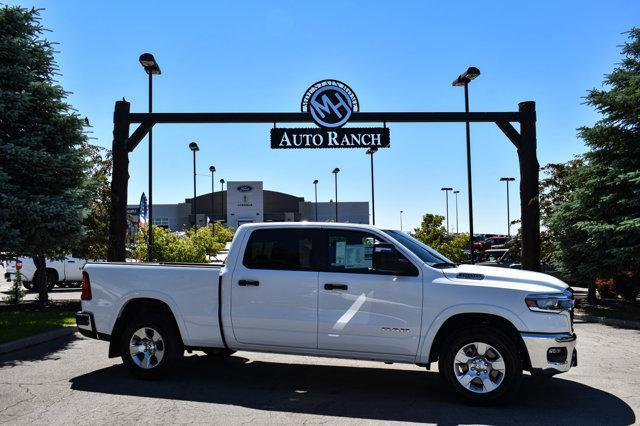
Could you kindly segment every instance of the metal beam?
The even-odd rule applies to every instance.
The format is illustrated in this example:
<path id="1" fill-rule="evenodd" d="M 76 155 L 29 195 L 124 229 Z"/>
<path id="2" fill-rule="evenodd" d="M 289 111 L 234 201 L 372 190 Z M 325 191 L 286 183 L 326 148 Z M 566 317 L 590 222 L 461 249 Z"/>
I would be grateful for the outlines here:
<path id="1" fill-rule="evenodd" d="M 160 123 L 295 123 L 312 123 L 311 114 L 301 112 L 225 113 L 129 113 L 129 123 L 141 123 L 145 122 Z M 370 123 L 381 122 L 393 123 L 414 122 L 518 122 L 522 119 L 521 112 L 386 112 L 354 112 L 348 122 Z"/>

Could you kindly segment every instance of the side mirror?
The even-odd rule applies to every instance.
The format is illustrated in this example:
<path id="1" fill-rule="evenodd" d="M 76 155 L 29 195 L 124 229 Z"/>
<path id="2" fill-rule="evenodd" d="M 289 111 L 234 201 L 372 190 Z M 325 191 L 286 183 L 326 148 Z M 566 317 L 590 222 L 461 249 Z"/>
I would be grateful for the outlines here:
<path id="1" fill-rule="evenodd" d="M 393 244 L 385 243 L 381 243 L 373 246 L 372 262 L 372 266 L 375 271 L 378 272 L 401 275 L 417 275 L 416 268 L 405 258 L 397 250 Z"/>

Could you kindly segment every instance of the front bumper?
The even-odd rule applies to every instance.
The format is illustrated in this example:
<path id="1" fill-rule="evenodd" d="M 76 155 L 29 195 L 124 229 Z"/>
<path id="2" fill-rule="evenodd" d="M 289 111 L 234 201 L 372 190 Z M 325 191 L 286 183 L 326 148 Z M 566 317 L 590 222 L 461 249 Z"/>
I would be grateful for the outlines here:
<path id="1" fill-rule="evenodd" d="M 521 333 L 522 338 L 526 346 L 531 364 L 531 372 L 536 374 L 553 375 L 568 371 L 572 366 L 577 366 L 576 335 L 569 333 L 552 334 L 538 333 Z"/>

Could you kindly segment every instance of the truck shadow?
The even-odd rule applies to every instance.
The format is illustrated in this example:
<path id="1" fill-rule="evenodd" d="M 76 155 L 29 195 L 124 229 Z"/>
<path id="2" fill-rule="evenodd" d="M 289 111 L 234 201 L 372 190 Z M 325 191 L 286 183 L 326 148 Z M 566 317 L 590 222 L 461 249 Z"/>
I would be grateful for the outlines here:
<path id="1" fill-rule="evenodd" d="M 70 379 L 72 389 L 80 391 L 241 406 L 253 409 L 373 420 L 404 421 L 438 423 L 480 423 L 485 424 L 542 423 L 607 424 L 632 424 L 637 420 L 630 406 L 616 396 L 592 387 L 558 377 L 542 383 L 525 375 L 520 391 L 508 404 L 491 407 L 472 407 L 461 404 L 444 387 L 435 372 L 379 368 L 277 363 L 261 361 L 253 361 L 237 356 L 215 361 L 203 356 L 185 357 L 184 364 L 173 376 L 147 386 L 130 376 L 123 365 L 116 365 Z"/>

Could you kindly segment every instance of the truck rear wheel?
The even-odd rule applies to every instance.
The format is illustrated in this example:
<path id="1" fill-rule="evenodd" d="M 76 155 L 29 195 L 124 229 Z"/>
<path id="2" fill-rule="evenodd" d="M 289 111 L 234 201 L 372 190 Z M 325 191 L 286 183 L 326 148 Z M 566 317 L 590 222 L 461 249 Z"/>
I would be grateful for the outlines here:
<path id="1" fill-rule="evenodd" d="M 156 316 L 146 316 L 136 318 L 126 326 L 121 338 L 121 357 L 129 372 L 140 379 L 157 379 L 167 374 L 175 365 L 183 353 L 183 349 L 174 325 L 162 317 Z"/>
<path id="2" fill-rule="evenodd" d="M 497 328 L 489 327 L 472 327 L 455 331 L 443 343 L 439 359 L 439 372 L 446 382 L 454 391 L 460 397 L 467 402 L 478 404 L 487 404 L 512 395 L 517 389 L 520 383 L 522 375 L 522 361 L 516 346 L 506 335 Z"/>

